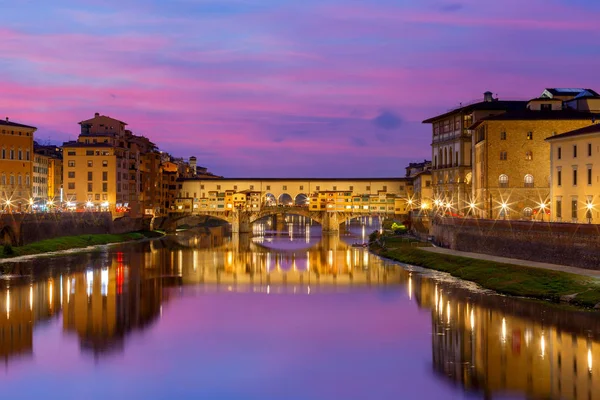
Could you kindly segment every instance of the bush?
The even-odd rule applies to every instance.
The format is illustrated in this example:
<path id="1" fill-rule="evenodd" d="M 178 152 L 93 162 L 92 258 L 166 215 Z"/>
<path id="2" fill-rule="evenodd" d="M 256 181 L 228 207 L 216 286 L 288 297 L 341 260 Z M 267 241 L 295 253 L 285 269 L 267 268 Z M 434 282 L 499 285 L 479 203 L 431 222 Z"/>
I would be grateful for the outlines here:
<path id="1" fill-rule="evenodd" d="M 377 231 L 373 231 L 369 236 L 369 243 L 375 242 L 378 238 L 379 236 L 379 232 Z"/>
<path id="2" fill-rule="evenodd" d="M 7 243 L 5 244 L 3 249 L 4 255 L 9 256 L 14 255 L 14 249 L 13 249 L 11 244 Z"/>

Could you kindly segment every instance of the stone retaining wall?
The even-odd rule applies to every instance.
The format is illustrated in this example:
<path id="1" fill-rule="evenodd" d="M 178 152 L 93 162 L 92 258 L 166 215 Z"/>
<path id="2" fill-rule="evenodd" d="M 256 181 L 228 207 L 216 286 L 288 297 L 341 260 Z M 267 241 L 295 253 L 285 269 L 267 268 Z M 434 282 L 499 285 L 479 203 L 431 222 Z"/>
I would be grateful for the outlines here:
<path id="1" fill-rule="evenodd" d="M 434 221 L 431 232 L 434 238 L 434 243 L 450 249 L 543 262 L 566 265 L 589 269 L 600 269 L 600 226 L 588 224 L 552 223 L 523 221 L 467 219 L 455 218 L 439 218 Z"/>

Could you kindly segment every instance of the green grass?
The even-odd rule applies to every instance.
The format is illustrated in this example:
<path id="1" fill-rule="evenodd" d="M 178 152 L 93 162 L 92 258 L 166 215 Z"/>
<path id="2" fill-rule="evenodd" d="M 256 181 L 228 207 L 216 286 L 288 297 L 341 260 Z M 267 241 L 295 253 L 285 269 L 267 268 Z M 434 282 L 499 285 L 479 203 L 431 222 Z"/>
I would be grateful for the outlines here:
<path id="1" fill-rule="evenodd" d="M 577 294 L 570 303 L 584 307 L 593 307 L 600 302 L 600 282 L 593 278 L 562 272 L 495 262 L 484 260 L 434 253 L 421 250 L 405 240 L 397 238 L 385 238 L 386 249 L 382 249 L 376 244 L 371 244 L 371 250 L 384 257 L 408 264 L 427 268 L 448 273 L 457 278 L 474 282 L 485 288 L 507 295 L 520 296 L 559 302 L 561 296 Z"/>
<path id="2" fill-rule="evenodd" d="M 160 233 L 151 231 L 136 232 L 120 234 L 100 234 L 71 236 L 67 236 L 44 240 L 18 247 L 14 247 L 7 253 L 6 248 L 0 251 L 0 258 L 6 258 L 27 255 L 41 254 L 54 251 L 65 250 L 79 248 L 84 248 L 90 246 L 139 240 L 147 238 L 156 238 L 164 235 Z"/>

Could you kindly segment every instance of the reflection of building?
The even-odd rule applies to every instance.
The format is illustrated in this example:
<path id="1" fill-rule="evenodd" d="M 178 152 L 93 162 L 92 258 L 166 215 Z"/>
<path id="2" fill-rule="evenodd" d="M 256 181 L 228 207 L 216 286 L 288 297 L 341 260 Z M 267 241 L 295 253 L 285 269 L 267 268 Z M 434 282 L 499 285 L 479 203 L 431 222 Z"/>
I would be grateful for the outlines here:
<path id="1" fill-rule="evenodd" d="M 522 393 L 533 399 L 559 398 L 564 399 L 600 399 L 600 365 L 594 363 L 594 356 L 600 352 L 600 342 L 584 335 L 562 332 L 554 326 L 545 326 L 538 322 L 505 313 L 500 310 L 483 307 L 448 296 L 436 287 L 433 295 L 432 314 L 433 341 L 432 345 L 434 368 L 443 376 L 460 383 L 466 388 L 473 388 L 485 392 L 491 399 L 495 394 L 508 393 Z M 431 287 L 425 290 L 431 295 Z"/>

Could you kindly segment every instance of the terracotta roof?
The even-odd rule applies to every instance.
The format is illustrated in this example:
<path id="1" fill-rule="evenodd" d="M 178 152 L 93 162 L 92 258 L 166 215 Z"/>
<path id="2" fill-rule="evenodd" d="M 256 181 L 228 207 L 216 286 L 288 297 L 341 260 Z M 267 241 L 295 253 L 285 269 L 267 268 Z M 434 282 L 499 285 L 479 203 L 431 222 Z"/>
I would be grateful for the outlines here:
<path id="1" fill-rule="evenodd" d="M 562 134 L 551 136 L 544 140 L 548 141 L 558 139 L 568 138 L 573 137 L 590 134 L 600 133 L 600 123 L 596 123 L 587 127 L 581 128 L 563 133 Z"/>
<path id="2" fill-rule="evenodd" d="M 521 110 L 511 111 L 501 114 L 490 116 L 482 119 L 467 129 L 475 129 L 482 123 L 487 121 L 504 120 L 513 120 L 517 121 L 534 120 L 591 120 L 595 117 L 593 113 L 576 111 L 571 109 L 555 110 L 535 110 L 523 109 Z"/>
<path id="3" fill-rule="evenodd" d="M 431 123 L 444 118 L 451 115 L 461 113 L 468 113 L 477 110 L 512 110 L 526 107 L 528 101 L 509 101 L 495 100 L 488 102 L 484 101 L 472 104 L 452 110 L 443 114 L 422 121 L 422 123 Z"/>
<path id="4" fill-rule="evenodd" d="M 35 127 L 22 124 L 16 123 L 9 121 L 4 120 L 0 120 L 0 126 L 9 126 L 26 128 L 33 129 L 37 130 L 37 128 Z"/>
<path id="5" fill-rule="evenodd" d="M 85 147 L 93 147 L 110 148 L 116 147 L 108 143 L 92 143 L 72 142 L 65 142 L 62 147 L 64 148 Z"/>

